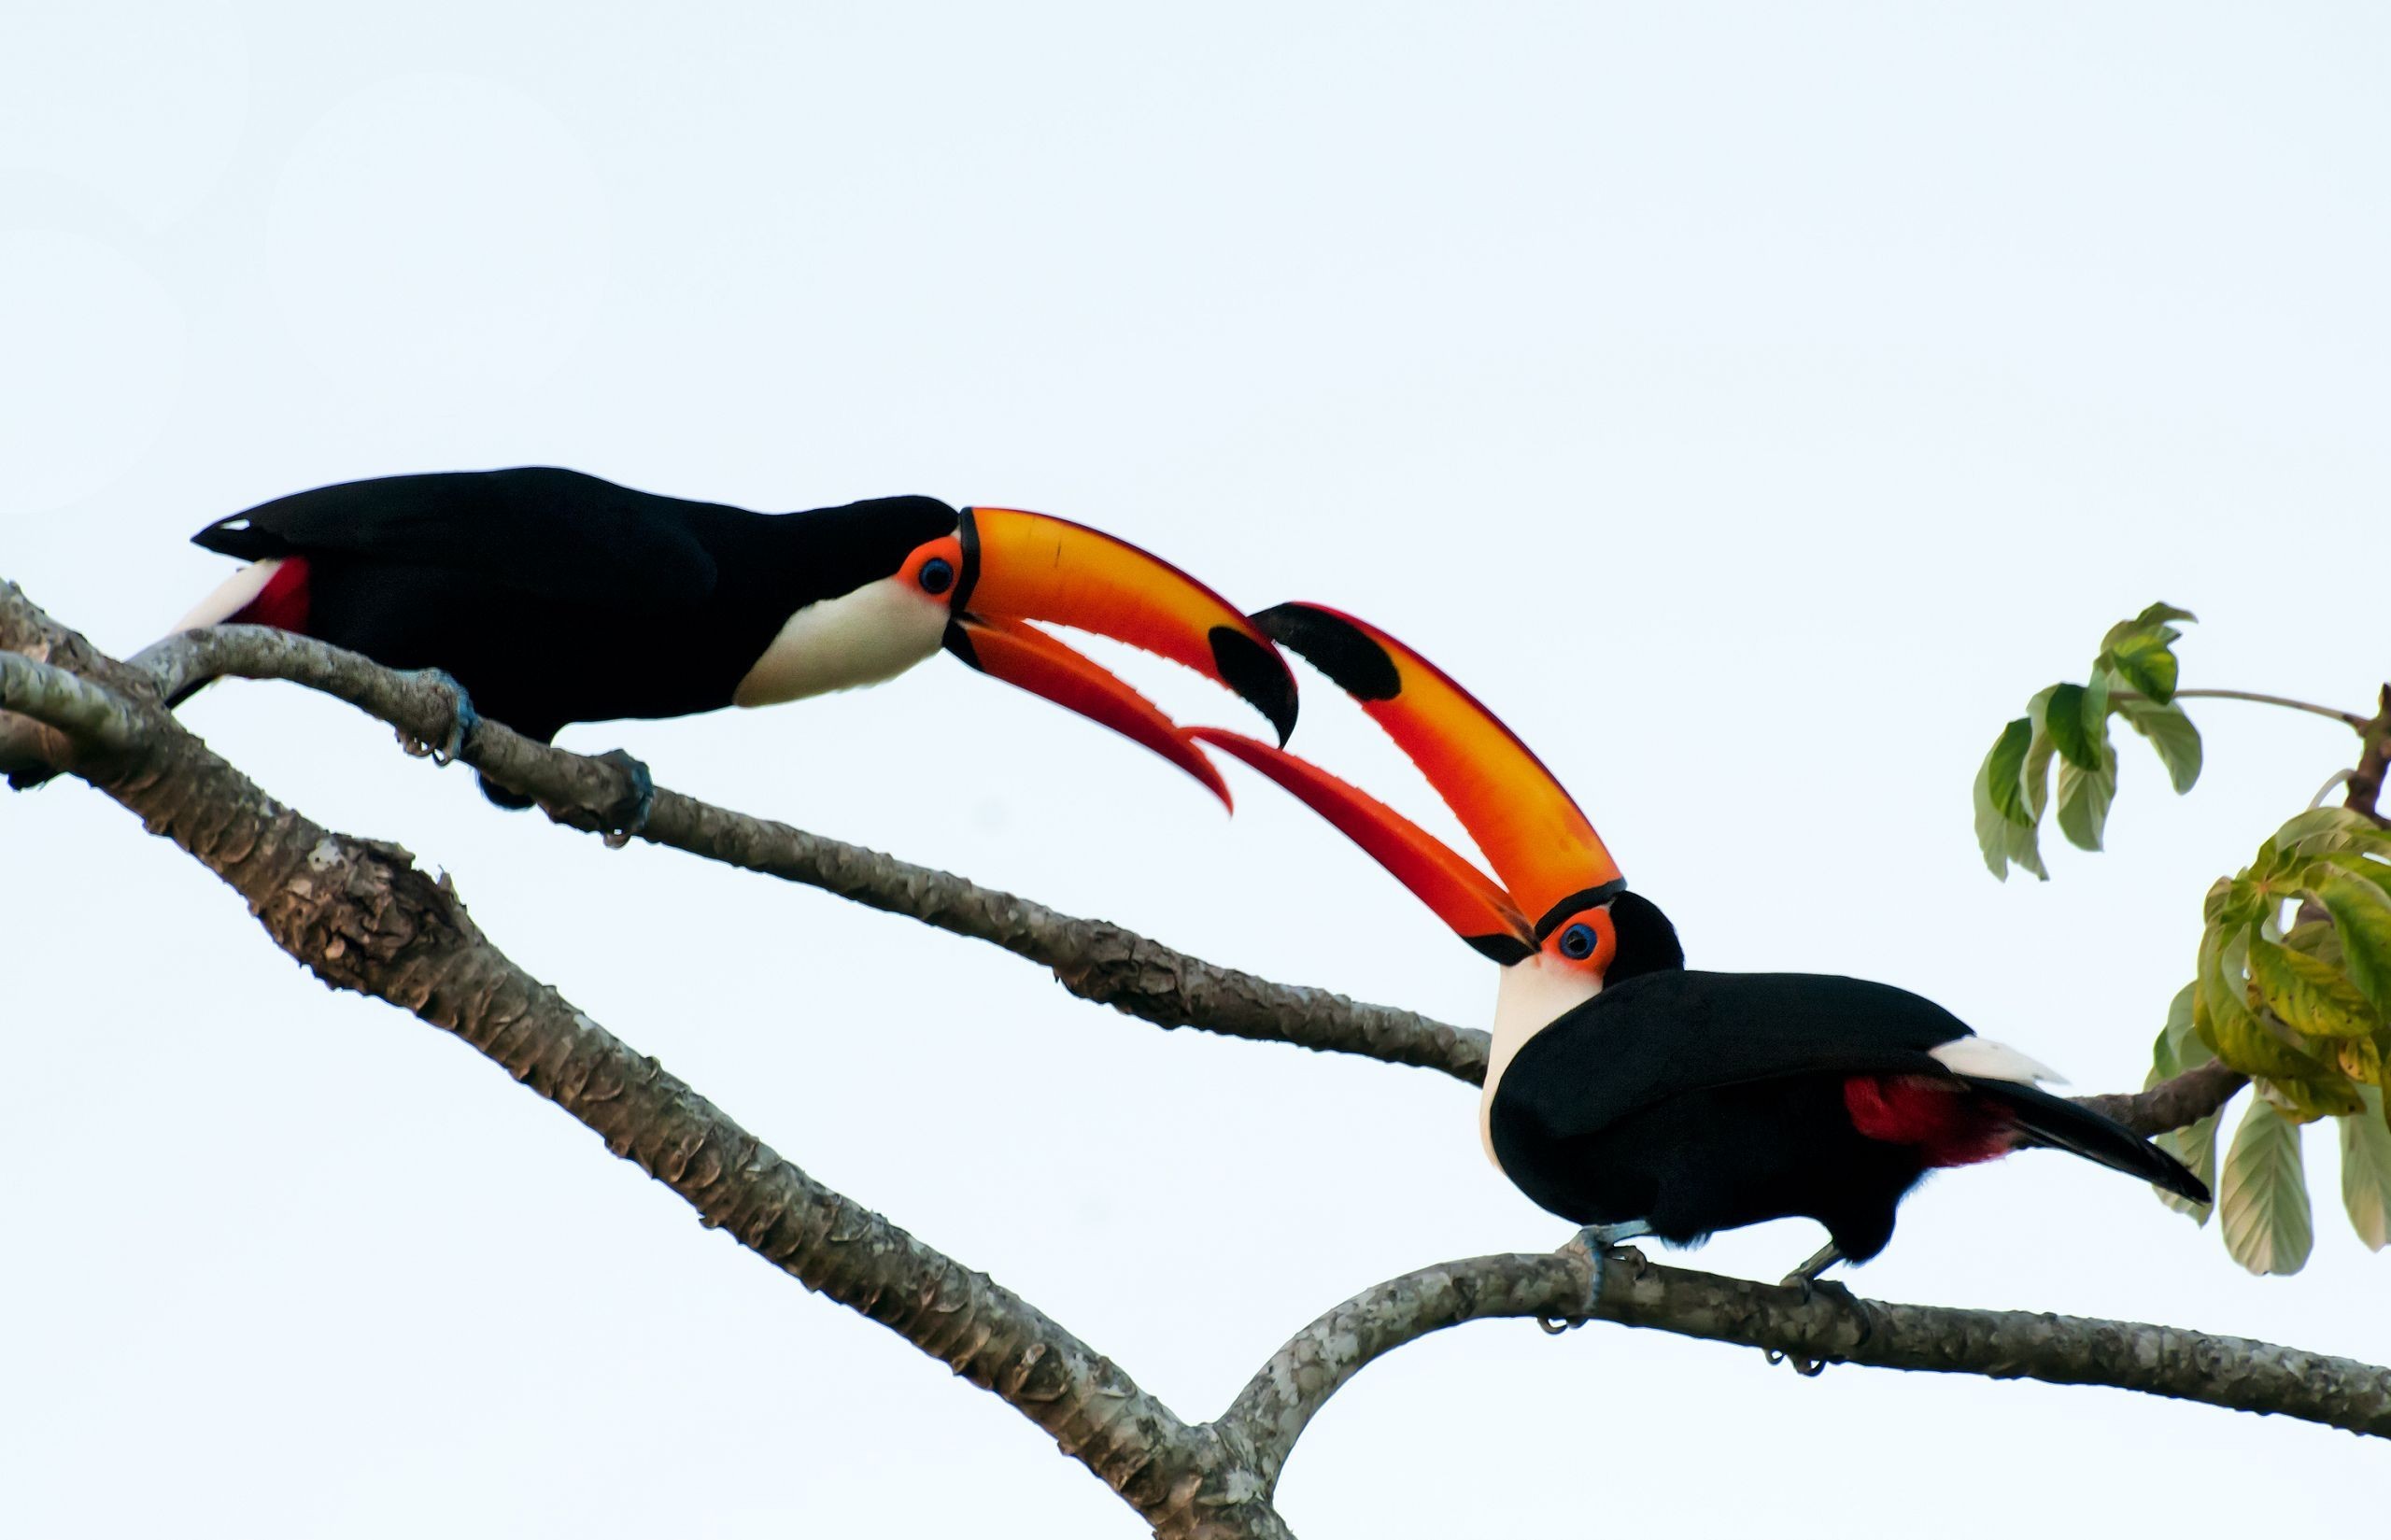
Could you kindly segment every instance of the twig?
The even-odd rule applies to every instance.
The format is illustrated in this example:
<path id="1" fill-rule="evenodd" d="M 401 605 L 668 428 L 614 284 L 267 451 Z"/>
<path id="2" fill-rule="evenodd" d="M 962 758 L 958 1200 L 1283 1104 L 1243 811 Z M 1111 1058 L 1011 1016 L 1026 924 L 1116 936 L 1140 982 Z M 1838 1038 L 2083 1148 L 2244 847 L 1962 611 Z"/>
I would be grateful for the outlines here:
<path id="1" fill-rule="evenodd" d="M 2190 688 L 2174 691 L 2172 699 L 2223 699 L 2272 705 L 2332 719 L 2359 731 L 2365 730 L 2368 720 L 2364 716 L 2327 706 L 2264 693 L 2217 688 Z M 2132 691 L 2115 691 L 2112 699 L 2146 699 L 2150 698 Z"/>

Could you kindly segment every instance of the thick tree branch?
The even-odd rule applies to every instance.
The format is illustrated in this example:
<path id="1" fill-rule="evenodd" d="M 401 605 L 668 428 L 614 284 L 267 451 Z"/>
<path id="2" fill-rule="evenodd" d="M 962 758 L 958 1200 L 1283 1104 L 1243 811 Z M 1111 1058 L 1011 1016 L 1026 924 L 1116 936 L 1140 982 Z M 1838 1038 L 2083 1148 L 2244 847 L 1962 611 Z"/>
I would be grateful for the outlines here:
<path id="1" fill-rule="evenodd" d="M 1266 1508 L 1221 1529 L 1190 1505 L 1219 1460 L 1218 1440 L 1186 1425 L 1122 1370 L 1026 1301 L 807 1176 L 694 1091 L 526 973 L 479 933 L 451 883 L 424 875 L 402 848 L 331 832 L 270 797 L 161 709 L 11 654 L 0 654 L 0 684 L 7 704 L 79 735 L 107 736 L 108 766 L 76 771 L 203 863 L 244 897 L 275 943 L 330 985 L 376 996 L 459 1037 L 598 1134 L 611 1150 L 675 1191 L 701 1219 L 807 1285 L 870 1317 L 1023 1412 L 1167 1534 L 1283 1535 Z"/>
<path id="2" fill-rule="evenodd" d="M 2074 1098 L 2079 1104 L 2110 1117 L 2138 1134 L 2147 1137 L 2186 1127 L 2217 1111 L 2248 1083 L 2248 1077 L 2218 1061 L 2209 1061 L 2140 1093 L 2090 1095 Z"/>
<path id="3" fill-rule="evenodd" d="M 1282 984 L 1177 952 L 1110 922 L 1079 918 L 965 879 L 658 788 L 641 838 L 706 858 L 825 889 L 841 897 L 1004 948 L 1049 968 L 1070 993 L 1165 1027 L 1181 1026 L 1437 1069 L 1474 1083 L 1483 1077 L 1487 1037 L 1406 1010 L 1358 1002 L 1329 991 Z M 287 680 L 329 693 L 428 743 L 445 740 L 453 726 L 448 690 L 427 677 L 399 673 L 327 644 L 263 628 L 225 627 L 172 637 L 135 657 L 164 694 L 221 675 Z M 488 721 L 470 734 L 460 757 L 511 790 L 538 798 L 567 821 L 587 828 L 623 798 L 628 781 L 617 766 L 531 740 Z"/>
<path id="4" fill-rule="evenodd" d="M 2025 1312 L 1951 1308 L 1860 1300 L 1835 1288 L 1820 1288 L 1806 1302 L 1798 1291 L 1662 1265 L 1632 1250 L 1608 1252 L 1598 1273 L 1575 1241 L 1556 1253 L 1498 1255 L 1443 1264 L 1376 1285 L 1322 1316 L 1283 1346 L 1242 1391 L 1217 1426 L 1273 1488 L 1299 1434 L 1331 1396 L 1377 1358 L 1429 1334 L 1469 1321 L 1527 1317 L 1552 1322 L 1597 1320 L 1746 1346 L 1815 1365 L 1838 1363 L 2116 1388 L 2249 1412 L 2285 1415 L 2367 1435 L 2391 1438 L 2391 1369 L 2267 1343 L 2147 1324 Z"/>

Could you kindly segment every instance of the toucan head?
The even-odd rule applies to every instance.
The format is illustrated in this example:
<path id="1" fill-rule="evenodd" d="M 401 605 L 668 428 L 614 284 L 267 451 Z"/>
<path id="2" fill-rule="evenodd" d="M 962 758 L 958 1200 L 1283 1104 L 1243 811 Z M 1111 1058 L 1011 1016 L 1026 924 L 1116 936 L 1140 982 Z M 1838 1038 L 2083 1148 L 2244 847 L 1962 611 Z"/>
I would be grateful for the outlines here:
<path id="1" fill-rule="evenodd" d="M 1362 705 L 1429 780 L 1495 869 L 1494 879 L 1382 802 L 1282 749 L 1220 729 L 1194 728 L 1191 735 L 1244 760 L 1323 815 L 1401 881 L 1466 942 L 1505 968 L 1503 1016 L 1527 1011 L 1539 1026 L 1626 976 L 1683 967 L 1675 929 L 1655 904 L 1629 892 L 1618 867 L 1582 812 L 1534 753 L 1468 692 L 1425 658 L 1370 623 L 1323 606 L 1292 602 L 1253 616 L 1263 630 L 1312 663 Z"/>
<path id="2" fill-rule="evenodd" d="M 1269 636 L 1210 587 L 1137 546 L 1076 523 L 1037 513 L 995 507 L 950 509 L 928 499 L 906 498 L 856 505 L 841 513 L 873 515 L 875 540 L 898 533 L 903 553 L 895 572 L 799 613 L 741 690 L 740 704 L 755 704 L 887 677 L 941 645 L 970 666 L 1110 727 L 1168 759 L 1228 802 L 1229 793 L 1216 768 L 1181 727 L 1140 693 L 1034 623 L 1068 626 L 1131 644 L 1201 672 L 1235 692 L 1265 714 L 1283 744 L 1296 719 L 1297 700 L 1294 676 Z"/>

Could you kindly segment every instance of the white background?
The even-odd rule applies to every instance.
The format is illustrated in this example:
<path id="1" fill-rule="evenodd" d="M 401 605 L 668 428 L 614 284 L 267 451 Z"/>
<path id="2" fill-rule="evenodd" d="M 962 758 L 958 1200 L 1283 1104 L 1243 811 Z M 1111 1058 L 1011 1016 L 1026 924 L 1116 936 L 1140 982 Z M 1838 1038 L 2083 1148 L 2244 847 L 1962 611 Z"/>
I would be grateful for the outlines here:
<path id="1" fill-rule="evenodd" d="M 2157 598 L 2195 608 L 2186 679 L 2367 706 L 2384 671 L 2386 24 L 2360 6 L 654 7 L 18 4 L 0 31 L 0 572 L 109 647 L 146 643 L 226 570 L 186 535 L 264 497 L 368 473 L 549 461 L 667 492 L 783 509 L 905 491 L 1056 511 L 1153 547 L 1251 605 L 1313 597 L 1370 615 L 1471 683 L 1569 782 L 1701 966 L 1861 972 L 1921 990 L 2098 1090 L 2138 1087 L 2166 1001 L 2191 968 L 2200 895 L 2355 750 L 2331 723 L 2225 702 L 2200 707 L 2210 770 L 2185 801 L 2129 737 L 2109 855 L 2052 851 L 2057 881 L 1992 883 L 1973 850 L 1968 786 L 1980 753 L 2036 687 L 2082 673 L 2103 628 Z M 1012 1410 L 760 1263 L 455 1040 L 302 974 L 209 875 L 79 784 L 0 801 L 7 1109 L 0 1134 L 0 1528 L 30 1534 L 1135 1534 L 1139 1520 Z M 1283 1336 L 1359 1287 L 1431 1261 L 1563 1239 L 1477 1152 L 1472 1092 L 1433 1074 L 1153 1028 L 1074 1000 L 1014 957 L 801 889 L 502 814 L 334 702 L 262 684 L 212 689 L 186 715 L 278 796 L 446 869 L 501 945 L 816 1175 L 1037 1301 L 1190 1418 L 1213 1415 Z M 1838 1369 L 1811 1383 L 1747 1351 L 1602 1327 L 1552 1340 L 1515 1321 L 1450 1332 L 1371 1368 L 1314 1424 L 1284 1477 L 1283 1511 L 1306 1537 L 1465 1533 L 2219 1533 L 2283 1521 L 2289 1491 L 2379 1491 L 2383 1458 L 2345 1434 L 2105 1392 Z M 1313 817 L 1239 771 L 1235 821 L 1157 759 L 940 658 L 888 688 L 764 713 L 574 730 L 574 747 L 630 746 L 671 785 L 1123 922 L 1218 961 L 1482 1023 L 1492 971 Z M 1937 1179 L 1859 1283 L 1882 1297 L 2151 1319 L 2391 1361 L 2390 1265 L 2351 1238 L 2317 1134 L 2318 1253 L 2299 1278 L 2256 1280 L 2134 1183 L 2044 1153 Z M 1425 788 L 1322 685 L 1295 744 L 1427 812 Z M 1774 1278 L 1818 1238 L 1795 1222 L 1719 1238 L 1699 1264 Z M 1252 727 L 1228 697 L 1157 665 L 1137 671 L 1183 713 Z"/>

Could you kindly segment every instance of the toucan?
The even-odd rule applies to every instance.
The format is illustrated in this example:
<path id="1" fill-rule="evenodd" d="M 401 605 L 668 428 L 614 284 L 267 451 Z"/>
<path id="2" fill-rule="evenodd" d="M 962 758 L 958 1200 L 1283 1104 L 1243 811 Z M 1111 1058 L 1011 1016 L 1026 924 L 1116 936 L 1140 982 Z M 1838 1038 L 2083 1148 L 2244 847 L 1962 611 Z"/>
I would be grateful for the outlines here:
<path id="1" fill-rule="evenodd" d="M 1424 774 L 1477 843 L 1499 882 L 1380 801 L 1280 748 L 1224 730 L 1196 728 L 1193 735 L 1252 766 L 1312 807 L 1392 872 L 1471 946 L 1503 967 L 1478 1120 L 1487 1153 L 1524 1194 L 1606 1247 L 1641 1235 L 1681 1245 L 1759 1222 L 1804 1215 L 1825 1225 L 1831 1243 L 1788 1278 L 1804 1289 L 1834 1261 L 1867 1262 L 1889 1243 L 1899 1202 L 1930 1172 L 2040 1146 L 2061 1149 L 2204 1204 L 2206 1186 L 2178 1161 L 2108 1118 L 2038 1088 L 2056 1074 L 2016 1050 L 1987 1039 L 1934 1002 L 1890 985 L 1841 976 L 1689 970 L 1676 928 L 1654 902 L 1633 891 L 1586 816 L 1535 755 L 1456 682 L 1380 629 L 1324 606 L 1298 602 L 1256 615 L 1260 627 L 1353 696 Z"/>
<path id="2" fill-rule="evenodd" d="M 1214 591 L 1138 547 L 1062 518 L 1006 508 L 955 507 L 927 496 L 889 497 L 784 515 L 661 496 L 563 468 L 523 468 L 388 476 L 328 486 L 271 501 L 207 525 L 193 544 L 248 562 L 184 618 L 181 629 L 240 621 L 285 629 L 353 650 L 394 669 L 444 671 L 470 698 L 472 709 L 545 742 L 569 723 L 674 716 L 729 706 L 759 706 L 888 679 L 944 648 L 978 670 L 1064 705 L 1146 745 L 1229 800 L 1219 771 L 1158 707 L 1029 621 L 1057 622 L 1132 643 L 1211 676 L 1263 712 L 1283 744 L 1298 709 L 1293 673 L 1266 635 Z M 524 802 L 485 780 L 484 791 L 506 806 Z"/>

